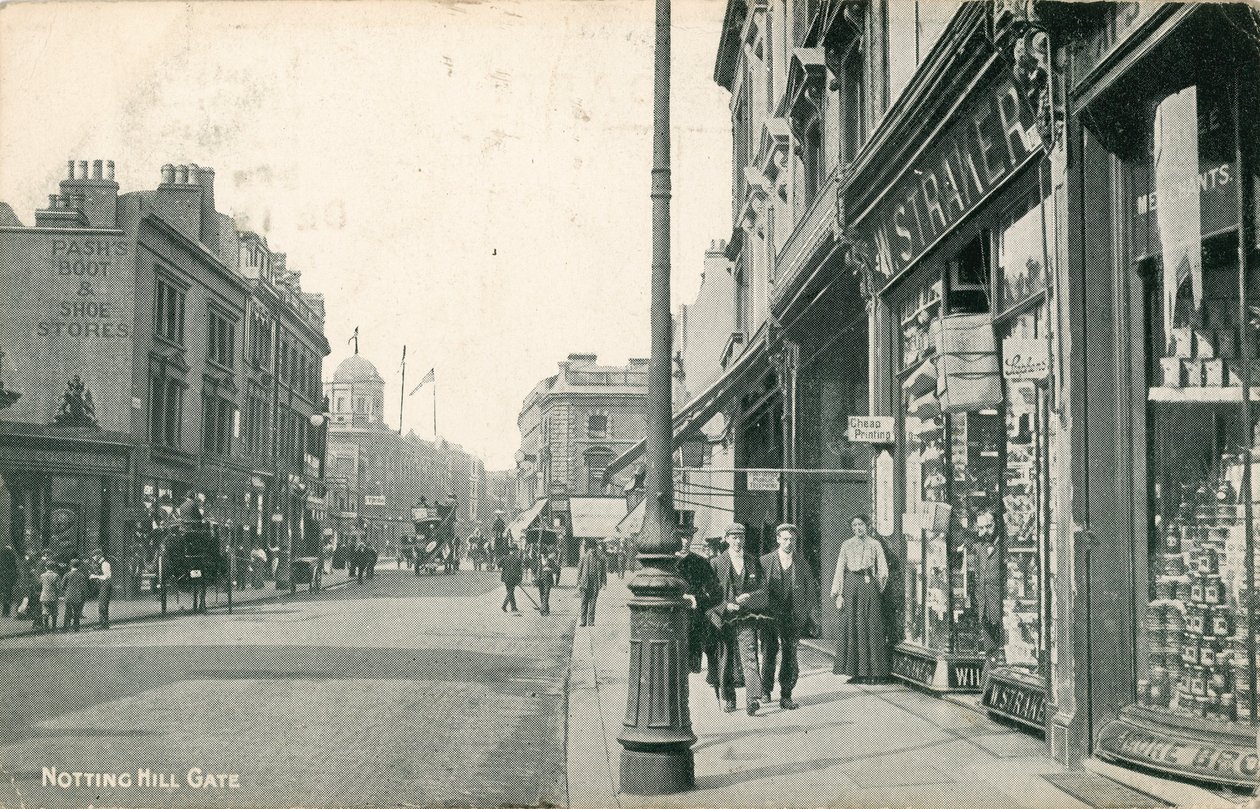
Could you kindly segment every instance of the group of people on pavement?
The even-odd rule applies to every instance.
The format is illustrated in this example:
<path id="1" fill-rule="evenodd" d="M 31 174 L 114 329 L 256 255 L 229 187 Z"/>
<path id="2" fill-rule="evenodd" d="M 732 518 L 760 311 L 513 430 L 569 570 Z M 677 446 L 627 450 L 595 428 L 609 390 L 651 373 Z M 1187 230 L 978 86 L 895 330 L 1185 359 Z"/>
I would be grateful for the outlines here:
<path id="1" fill-rule="evenodd" d="M 517 547 L 513 544 L 499 560 L 500 578 L 506 591 L 501 607 L 501 611 L 521 614 L 516 599 L 516 589 L 521 586 L 526 568 L 530 571 L 539 594 L 539 600 L 536 607 L 542 615 L 550 615 L 550 593 L 558 584 L 561 567 L 558 552 L 555 548 L 540 549 L 528 561 Z M 580 626 L 594 626 L 595 610 L 599 593 L 608 583 L 608 563 L 603 552 L 594 540 L 587 540 L 578 564 L 576 590 L 581 599 Z"/>
<path id="2" fill-rule="evenodd" d="M 679 552 L 678 574 L 687 584 L 685 598 L 691 608 L 688 665 L 693 674 L 701 672 L 703 655 L 710 661 L 707 678 L 726 712 L 736 711 L 736 689 L 742 684 L 746 692 L 745 710 L 750 717 L 772 701 L 777 681 L 780 709 L 793 710 L 799 706 L 792 696 L 799 677 L 798 647 L 801 638 L 817 635 L 818 583 L 810 565 L 799 549 L 799 528 L 786 522 L 775 529 L 776 548 L 757 557 L 745 550 L 746 528 L 737 522 L 725 529 L 724 547 L 707 560 L 684 546 Z M 855 681 L 878 682 L 888 677 L 889 655 L 882 594 L 889 579 L 887 558 L 881 541 L 869 531 L 869 519 L 862 514 L 851 521 L 853 535 L 842 544 L 831 594 L 842 616 L 833 671 Z"/>
<path id="3" fill-rule="evenodd" d="M 32 622 L 32 628 L 44 631 L 53 631 L 57 628 L 60 614 L 63 631 L 79 631 L 84 607 L 91 595 L 90 582 L 95 584 L 99 627 L 109 628 L 109 611 L 113 585 L 112 566 L 98 548 L 87 561 L 74 558 L 65 565 L 59 564 L 46 550 L 38 560 L 26 559 L 30 566 L 25 576 L 26 593 L 20 592 L 16 586 L 19 577 L 18 558 L 13 546 L 9 544 L 0 549 L 0 610 L 5 618 L 10 615 L 18 595 L 22 597 L 15 614 L 17 618 L 29 618 Z"/>

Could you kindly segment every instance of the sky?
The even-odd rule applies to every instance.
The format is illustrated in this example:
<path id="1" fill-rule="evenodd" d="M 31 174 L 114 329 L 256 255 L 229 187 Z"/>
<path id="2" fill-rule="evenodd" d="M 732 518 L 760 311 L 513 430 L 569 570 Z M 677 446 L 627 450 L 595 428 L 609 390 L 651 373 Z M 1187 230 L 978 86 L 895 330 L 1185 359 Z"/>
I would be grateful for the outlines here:
<path id="1" fill-rule="evenodd" d="M 217 207 L 266 238 L 302 276 L 302 288 L 327 298 L 325 379 L 353 349 L 347 341 L 358 326 L 361 353 L 376 364 L 387 384 L 386 421 L 398 425 L 401 354 L 407 346 L 407 390 L 435 367 L 439 434 L 480 454 L 491 468 L 509 468 L 519 443 L 516 419 L 524 396 L 571 352 L 598 353 L 601 364 L 649 354 L 650 199 L 653 5 L 652 0 L 291 2 L 119 2 L 31 3 L 0 6 L 0 194 L 28 226 L 65 174 L 66 160 L 114 159 L 121 192 L 156 187 L 164 162 L 215 167 Z M 672 265 L 674 302 L 691 302 L 698 288 L 703 254 L 713 240 L 730 236 L 730 96 L 711 77 L 726 0 L 673 0 L 673 178 Z M 406 401 L 403 425 L 431 438 L 433 393 L 427 388 Z"/>

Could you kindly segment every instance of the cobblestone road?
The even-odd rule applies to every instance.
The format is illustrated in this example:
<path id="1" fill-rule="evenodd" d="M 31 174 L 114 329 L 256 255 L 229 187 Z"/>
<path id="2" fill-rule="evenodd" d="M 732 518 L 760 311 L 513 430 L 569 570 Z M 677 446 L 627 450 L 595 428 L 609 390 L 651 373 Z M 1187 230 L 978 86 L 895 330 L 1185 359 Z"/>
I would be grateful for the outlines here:
<path id="1" fill-rule="evenodd" d="M 564 804 L 565 681 L 575 608 L 571 589 L 555 592 L 552 615 L 507 616 L 500 612 L 497 573 L 466 573 L 433 577 L 383 570 L 376 579 L 281 603 L 243 607 L 234 615 L 191 616 L 172 622 L 120 625 L 110 630 L 0 641 L 0 806 L 354 806 Z M 63 785 L 48 785 L 49 767 Z M 204 774 L 238 776 L 207 779 Z"/>

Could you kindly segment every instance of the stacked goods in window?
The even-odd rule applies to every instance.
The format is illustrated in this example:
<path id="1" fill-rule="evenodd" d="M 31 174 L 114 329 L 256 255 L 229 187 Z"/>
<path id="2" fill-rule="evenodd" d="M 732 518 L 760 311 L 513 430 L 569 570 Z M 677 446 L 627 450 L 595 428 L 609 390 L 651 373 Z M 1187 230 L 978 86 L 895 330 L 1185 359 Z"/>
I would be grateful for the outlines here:
<path id="1" fill-rule="evenodd" d="M 1226 455 L 1221 458 L 1221 473 L 1213 478 L 1181 483 L 1179 490 L 1163 493 L 1164 505 L 1178 504 L 1158 525 L 1162 538 L 1150 562 L 1155 574 L 1146 620 L 1150 679 L 1138 681 L 1138 702 L 1181 715 L 1222 722 L 1233 721 L 1250 711 L 1244 617 L 1239 621 L 1245 580 L 1245 546 L 1243 520 L 1235 481 L 1241 481 L 1241 467 L 1236 456 Z"/>
<path id="2" fill-rule="evenodd" d="M 1163 387 L 1204 387 L 1241 386 L 1241 370 L 1238 357 L 1238 329 L 1236 321 L 1237 303 L 1226 299 L 1209 299 L 1204 302 L 1202 313 L 1191 316 L 1192 325 L 1172 329 L 1165 356 L 1160 361 Z"/>

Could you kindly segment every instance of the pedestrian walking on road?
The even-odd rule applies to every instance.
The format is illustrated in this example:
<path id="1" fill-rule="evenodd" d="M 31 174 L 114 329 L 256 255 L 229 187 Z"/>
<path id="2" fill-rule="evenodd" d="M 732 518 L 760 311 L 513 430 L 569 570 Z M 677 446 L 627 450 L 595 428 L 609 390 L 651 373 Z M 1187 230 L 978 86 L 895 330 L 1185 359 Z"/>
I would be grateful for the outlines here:
<path id="1" fill-rule="evenodd" d="M 539 593 L 539 605 L 540 613 L 545 616 L 550 614 L 549 596 L 554 584 L 559 565 L 553 554 L 546 554 L 539 557 L 534 575 L 535 582 Z"/>
<path id="2" fill-rule="evenodd" d="M 16 551 L 11 544 L 7 543 L 0 550 L 0 609 L 3 617 L 9 617 L 14 599 L 14 590 L 18 577 L 18 563 Z"/>
<path id="3" fill-rule="evenodd" d="M 519 553 L 515 546 L 510 546 L 500 563 L 501 575 L 501 582 L 505 585 L 506 595 L 501 608 L 506 613 L 510 605 L 512 613 L 519 613 L 515 596 L 515 588 L 520 585 L 522 578 L 522 565 Z"/>
<path id="4" fill-rule="evenodd" d="M 594 626 L 596 604 L 600 591 L 607 585 L 607 564 L 595 541 L 588 539 L 578 565 L 576 586 L 581 596 L 580 626 Z"/>
<path id="5" fill-rule="evenodd" d="M 93 554 L 95 571 L 89 577 L 97 582 L 98 590 L 98 619 L 100 628 L 109 629 L 109 610 L 113 584 L 111 563 L 105 558 L 102 551 L 98 549 Z"/>
<path id="6" fill-rule="evenodd" d="M 793 711 L 799 705 L 791 699 L 799 674 L 797 651 L 799 639 L 808 634 L 814 625 L 814 607 L 818 600 L 818 586 L 812 571 L 797 551 L 799 532 L 795 525 L 783 524 L 775 528 L 778 549 L 762 556 L 760 562 L 765 575 L 769 613 L 774 620 L 763 628 L 764 654 L 761 672 L 764 702 L 770 702 L 775 678 L 776 656 L 779 660 L 778 679 L 780 687 L 780 708 Z"/>
<path id="7" fill-rule="evenodd" d="M 833 673 L 847 675 L 851 682 L 880 682 L 889 676 L 889 658 L 881 594 L 888 580 L 888 568 L 882 545 L 870 532 L 868 518 L 863 514 L 852 519 L 853 536 L 842 543 L 833 579 L 831 593 L 841 614 L 840 634 L 833 669 Z"/>
<path id="8" fill-rule="evenodd" d="M 88 578 L 79 559 L 73 559 L 71 563 L 71 568 L 63 577 L 61 586 L 65 599 L 65 611 L 63 621 L 63 631 L 69 631 L 72 627 L 74 632 L 79 632 L 83 608 L 87 594 Z"/>
<path id="9" fill-rule="evenodd" d="M 719 679 L 719 688 L 724 711 L 733 712 L 736 708 L 736 660 L 740 662 L 746 690 L 746 713 L 752 717 L 760 708 L 759 699 L 763 694 L 758 666 L 758 641 L 760 624 L 768 608 L 768 596 L 765 590 L 764 578 L 757 558 L 744 550 L 746 528 L 741 524 L 733 523 L 726 530 L 727 551 L 710 560 L 721 591 L 721 601 L 710 611 L 710 615 L 720 626 L 722 637 L 721 668 Z"/>
<path id="10" fill-rule="evenodd" d="M 51 631 L 56 629 L 57 623 L 60 578 L 56 571 L 56 566 L 55 562 L 50 561 L 45 563 L 45 571 L 39 576 L 40 588 L 39 600 L 41 607 L 41 612 L 44 622 L 43 628 Z"/>

